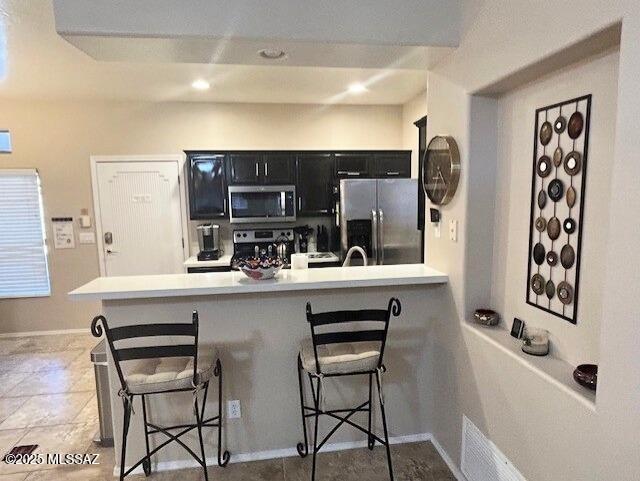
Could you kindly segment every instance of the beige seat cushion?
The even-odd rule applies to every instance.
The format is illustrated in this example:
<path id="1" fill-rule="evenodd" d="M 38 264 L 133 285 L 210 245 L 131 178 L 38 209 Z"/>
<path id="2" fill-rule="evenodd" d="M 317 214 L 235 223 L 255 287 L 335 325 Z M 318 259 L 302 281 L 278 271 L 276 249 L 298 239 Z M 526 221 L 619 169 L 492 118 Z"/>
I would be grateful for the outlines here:
<path id="1" fill-rule="evenodd" d="M 320 365 L 320 369 L 323 374 L 338 374 L 373 370 L 377 368 L 380 352 L 380 342 L 357 342 L 353 343 L 345 343 L 321 345 L 317 347 L 318 353 L 318 361 Z M 316 364 L 312 340 L 306 338 L 301 345 L 301 357 L 304 370 L 311 373 L 316 373 Z"/>
<path id="2" fill-rule="evenodd" d="M 193 376 L 193 357 L 175 357 L 173 358 L 164 358 L 123 361 L 121 364 L 126 383 L 131 394 L 141 394 L 179 389 L 191 388 Z M 209 380 L 213 375 L 215 364 L 217 358 L 215 350 L 209 349 L 198 356 L 198 367 L 197 384 L 202 384 Z"/>

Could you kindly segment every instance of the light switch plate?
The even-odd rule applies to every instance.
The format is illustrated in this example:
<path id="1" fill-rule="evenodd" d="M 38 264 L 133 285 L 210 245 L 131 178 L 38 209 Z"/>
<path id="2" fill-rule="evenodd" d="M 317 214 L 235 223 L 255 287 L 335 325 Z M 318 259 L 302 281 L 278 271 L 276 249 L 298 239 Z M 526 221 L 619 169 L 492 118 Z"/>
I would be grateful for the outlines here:
<path id="1" fill-rule="evenodd" d="M 451 241 L 456 242 L 457 242 L 458 236 L 458 224 L 457 220 L 450 220 L 449 223 L 449 236 Z"/>
<path id="2" fill-rule="evenodd" d="M 440 238 L 441 236 L 441 229 L 440 222 L 436 223 L 434 223 L 434 237 L 436 238 Z"/>
<path id="3" fill-rule="evenodd" d="M 90 228 L 91 226 L 91 217 L 88 215 L 81 215 L 79 218 L 80 227 L 83 228 Z"/>
<path id="4" fill-rule="evenodd" d="M 234 419 L 241 418 L 241 408 L 240 401 L 238 400 L 232 400 L 227 402 L 227 418 L 230 419 Z"/>
<path id="5" fill-rule="evenodd" d="M 96 241 L 94 232 L 80 232 L 79 235 L 79 243 L 82 244 L 95 244 Z"/>

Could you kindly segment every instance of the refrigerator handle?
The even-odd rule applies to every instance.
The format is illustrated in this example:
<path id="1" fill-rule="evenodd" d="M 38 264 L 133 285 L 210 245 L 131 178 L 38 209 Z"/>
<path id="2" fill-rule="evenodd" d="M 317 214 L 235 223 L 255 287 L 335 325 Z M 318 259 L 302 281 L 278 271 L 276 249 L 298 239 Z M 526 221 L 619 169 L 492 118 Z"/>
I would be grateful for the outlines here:
<path id="1" fill-rule="evenodd" d="M 372 246 L 372 254 L 371 265 L 377 265 L 378 261 L 378 216 L 376 210 L 371 210 L 372 230 L 371 242 Z"/>
<path id="2" fill-rule="evenodd" d="M 378 249 L 379 253 L 379 264 L 384 266 L 384 214 L 381 208 L 378 211 L 378 237 L 379 245 Z"/>

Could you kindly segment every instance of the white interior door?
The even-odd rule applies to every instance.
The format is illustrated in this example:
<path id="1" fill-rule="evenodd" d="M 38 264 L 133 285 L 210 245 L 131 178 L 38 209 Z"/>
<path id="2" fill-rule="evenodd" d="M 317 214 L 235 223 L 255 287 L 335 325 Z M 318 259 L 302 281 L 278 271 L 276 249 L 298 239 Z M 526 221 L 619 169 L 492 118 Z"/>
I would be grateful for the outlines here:
<path id="1" fill-rule="evenodd" d="M 96 177 L 95 182 L 98 212 L 96 217 L 100 223 L 98 232 L 102 237 L 99 247 L 102 251 L 103 275 L 112 276 L 158 274 L 170 274 L 183 272 L 183 239 L 182 210 L 179 180 L 179 161 L 141 161 L 105 162 L 97 161 L 95 171 Z"/>

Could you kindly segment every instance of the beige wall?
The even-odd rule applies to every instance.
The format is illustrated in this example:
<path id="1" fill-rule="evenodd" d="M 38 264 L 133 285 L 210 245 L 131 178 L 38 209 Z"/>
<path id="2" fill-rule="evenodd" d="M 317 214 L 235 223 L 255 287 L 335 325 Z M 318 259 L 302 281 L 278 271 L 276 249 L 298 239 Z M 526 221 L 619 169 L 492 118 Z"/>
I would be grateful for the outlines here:
<path id="1" fill-rule="evenodd" d="M 53 216 L 78 216 L 82 208 L 92 209 L 89 156 L 93 155 L 178 153 L 186 149 L 402 149 L 402 106 L 339 106 L 248 104 L 95 102 L 40 102 L 0 100 L 0 125 L 12 132 L 14 153 L 1 156 L 1 168 L 34 167 L 39 170 L 42 180 L 46 220 Z M 74 249 L 58 251 L 51 249 L 49 259 L 53 295 L 49 298 L 0 300 L 0 332 L 37 331 L 87 327 L 89 318 L 99 310 L 98 304 L 74 303 L 67 300 L 67 292 L 99 275 L 96 246 L 79 246 Z"/>
<path id="2" fill-rule="evenodd" d="M 464 168 L 458 200 L 443 209 L 444 218 L 459 218 L 462 230 L 458 244 L 444 239 L 434 240 L 431 226 L 428 233 L 429 261 L 449 273 L 452 287 L 451 309 L 458 313 L 432 327 L 429 346 L 434 371 L 432 425 L 433 433 L 457 465 L 460 461 L 462 417 L 464 413 L 492 439 L 529 481 L 588 480 L 636 480 L 640 467 L 637 451 L 637 434 L 640 430 L 640 355 L 636 345 L 640 335 L 637 314 L 640 310 L 639 255 L 634 247 L 640 234 L 636 214 L 640 209 L 640 193 L 635 184 L 640 173 L 636 150 L 640 142 L 637 126 L 640 103 L 637 94 L 637 79 L 640 74 L 640 3 L 631 0 L 606 4 L 593 0 L 570 3 L 485 0 L 475 11 L 475 18 L 469 18 L 460 48 L 430 75 L 428 96 L 430 133 L 445 132 L 457 136 Z M 477 302 L 491 300 L 493 260 L 492 237 L 496 214 L 480 185 L 492 185 L 486 178 L 498 173 L 499 100 L 474 97 L 473 93 L 520 71 L 620 20 L 622 29 L 613 156 L 603 160 L 611 171 L 611 198 L 607 209 L 608 229 L 588 234 L 593 244 L 595 235 L 605 238 L 603 256 L 606 269 L 595 274 L 602 277 L 601 325 L 599 351 L 600 368 L 596 412 L 591 410 L 461 325 Z M 614 87 L 598 77 L 593 85 L 584 83 L 615 103 Z M 606 123 L 612 124 L 613 104 L 598 108 Z M 572 87 L 557 83 L 560 100 Z M 613 58 L 609 62 L 602 72 L 615 69 Z M 529 136 L 532 114 L 525 119 Z M 588 293 L 584 288 L 581 296 L 593 295 L 594 284 Z"/>
<path id="3" fill-rule="evenodd" d="M 402 136 L 403 148 L 412 150 L 412 178 L 417 178 L 418 174 L 418 130 L 414 123 L 416 121 L 427 115 L 427 91 L 426 89 L 402 105 Z"/>
<path id="4" fill-rule="evenodd" d="M 512 92 L 500 99 L 498 125 L 499 145 L 495 218 L 495 231 L 492 303 L 508 322 L 518 316 L 530 325 L 542 327 L 549 330 L 555 354 L 575 365 L 586 362 L 597 362 L 599 358 L 600 322 L 602 314 L 602 299 L 606 268 L 606 236 L 601 235 L 608 230 L 611 169 L 617 100 L 617 82 L 619 53 L 616 51 L 587 61 Z M 532 124 L 536 108 L 583 95 L 593 93 L 584 216 L 578 321 L 575 325 L 526 304 L 524 294 L 527 271 L 531 174 Z"/>

